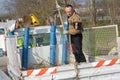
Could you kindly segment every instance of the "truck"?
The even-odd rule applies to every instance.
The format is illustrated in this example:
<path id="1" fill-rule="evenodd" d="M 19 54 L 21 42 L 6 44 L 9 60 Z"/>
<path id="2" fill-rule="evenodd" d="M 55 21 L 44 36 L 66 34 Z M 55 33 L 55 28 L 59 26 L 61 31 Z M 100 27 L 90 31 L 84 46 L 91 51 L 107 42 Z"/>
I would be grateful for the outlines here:
<path id="1" fill-rule="evenodd" d="M 95 50 L 94 52 L 98 54 L 100 49 L 102 53 L 105 52 L 106 51 L 107 53 L 109 52 L 118 53 L 117 55 L 111 55 L 109 59 L 105 59 L 103 56 L 100 60 L 100 56 L 96 57 L 95 55 L 94 60 L 95 61 L 89 61 L 91 57 L 88 53 L 94 51 L 90 48 L 92 42 L 89 42 L 89 40 L 91 40 L 90 36 L 87 36 L 91 34 L 92 33 L 87 33 L 94 29 L 100 34 L 99 32 L 101 29 L 106 31 L 103 32 L 108 32 L 108 26 L 101 26 L 96 28 L 94 27 L 85 29 L 83 34 L 84 36 L 87 35 L 86 39 L 82 39 L 87 41 L 85 43 L 83 42 L 85 49 L 82 50 L 84 51 L 87 61 L 86 63 L 81 63 L 77 65 L 77 68 L 75 67 L 74 62 L 74 57 L 72 53 L 71 55 L 67 49 L 67 56 L 65 57 L 64 49 L 63 38 L 66 38 L 65 35 L 62 35 L 61 28 L 60 26 L 41 26 L 29 28 L 29 31 L 27 36 L 29 39 L 27 46 L 28 51 L 26 53 L 22 52 L 25 51 L 22 49 L 26 49 L 24 43 L 26 39 L 25 38 L 26 35 L 24 31 L 25 31 L 25 28 L 19 29 L 15 31 L 15 35 L 10 36 L 6 36 L 6 44 L 7 56 L 9 60 L 8 65 L 8 73 L 10 77 L 14 80 L 119 80 L 120 78 L 120 65 L 119 54 L 118 30 L 118 26 L 116 25 L 109 25 L 109 28 L 115 31 L 111 34 L 113 35 L 114 33 L 114 37 L 112 39 L 107 37 L 107 38 L 104 39 L 112 40 L 113 41 L 109 42 L 109 46 L 107 42 L 107 46 L 109 47 L 111 44 L 113 45 L 111 49 L 115 48 L 115 52 L 114 50 L 112 51 L 105 50 L 105 51 L 101 48 L 98 50 Z M 18 45 L 17 40 L 18 37 L 23 37 L 23 48 L 18 48 L 17 45 Z M 56 37 L 52 41 L 57 40 L 52 45 L 50 41 L 52 36 Z M 24 54 L 28 53 L 27 56 L 28 57 L 23 57 L 23 54 Z M 93 43 L 97 45 L 94 47 L 97 49 L 98 46 L 101 47 L 95 43 Z M 68 61 L 68 63 L 64 63 L 63 59 L 66 61 Z M 102 45 L 103 48 L 105 48 L 106 44 L 105 42 L 103 47 Z M 94 36 L 96 40 L 98 35 L 96 36 Z M 105 54 L 107 58 L 110 56 Z M 92 40 L 94 40 L 93 36 L 92 35 Z M 102 43 L 103 42 L 105 41 L 101 39 Z M 110 31 L 109 35 L 113 31 Z M 54 30 L 51 29 L 54 27 Z M 54 47 L 53 48 L 53 49 L 50 48 Z M 52 56 L 51 54 L 52 51 Z M 53 30 L 53 34 L 52 32 Z"/>

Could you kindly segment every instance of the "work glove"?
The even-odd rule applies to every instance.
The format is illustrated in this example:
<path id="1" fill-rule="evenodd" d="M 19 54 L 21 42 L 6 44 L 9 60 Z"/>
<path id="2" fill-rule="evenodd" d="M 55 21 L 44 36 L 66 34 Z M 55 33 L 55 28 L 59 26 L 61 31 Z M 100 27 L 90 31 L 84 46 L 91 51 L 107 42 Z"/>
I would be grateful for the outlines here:
<path id="1" fill-rule="evenodd" d="M 68 34 L 68 32 L 69 31 L 65 30 L 64 29 L 63 34 Z"/>

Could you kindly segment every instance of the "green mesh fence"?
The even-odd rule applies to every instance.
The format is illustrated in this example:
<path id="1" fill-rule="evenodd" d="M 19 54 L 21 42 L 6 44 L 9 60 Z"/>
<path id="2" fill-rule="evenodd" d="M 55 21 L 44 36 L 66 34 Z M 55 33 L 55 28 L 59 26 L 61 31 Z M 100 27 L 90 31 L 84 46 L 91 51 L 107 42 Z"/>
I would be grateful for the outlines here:
<path id="1" fill-rule="evenodd" d="M 86 54 L 94 56 L 103 55 L 107 55 L 111 49 L 114 49 L 112 48 L 117 47 L 117 42 L 116 38 L 118 33 L 117 32 L 117 25 L 113 25 L 109 26 L 103 26 L 99 27 L 85 28 L 84 32 L 83 33 L 83 50 Z"/>

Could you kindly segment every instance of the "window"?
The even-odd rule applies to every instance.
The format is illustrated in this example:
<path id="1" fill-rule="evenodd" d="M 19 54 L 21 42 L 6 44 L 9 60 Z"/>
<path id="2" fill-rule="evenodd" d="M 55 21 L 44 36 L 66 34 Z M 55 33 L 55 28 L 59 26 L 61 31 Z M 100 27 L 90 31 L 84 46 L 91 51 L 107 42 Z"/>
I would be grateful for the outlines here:
<path id="1" fill-rule="evenodd" d="M 0 29 L 0 34 L 4 34 L 4 29 Z"/>

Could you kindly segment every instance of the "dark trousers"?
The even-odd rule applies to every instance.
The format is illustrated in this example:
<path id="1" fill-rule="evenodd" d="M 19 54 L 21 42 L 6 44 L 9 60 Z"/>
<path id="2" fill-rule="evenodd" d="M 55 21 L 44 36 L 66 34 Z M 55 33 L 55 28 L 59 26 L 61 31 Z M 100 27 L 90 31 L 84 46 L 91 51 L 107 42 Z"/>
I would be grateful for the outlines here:
<path id="1" fill-rule="evenodd" d="M 73 52 L 73 53 L 75 57 L 76 62 L 80 63 L 81 62 L 86 62 L 86 60 L 82 50 L 82 39 L 83 37 L 81 33 L 80 34 L 72 35 L 71 36 L 71 41 Z"/>

